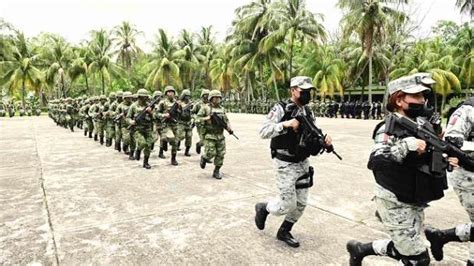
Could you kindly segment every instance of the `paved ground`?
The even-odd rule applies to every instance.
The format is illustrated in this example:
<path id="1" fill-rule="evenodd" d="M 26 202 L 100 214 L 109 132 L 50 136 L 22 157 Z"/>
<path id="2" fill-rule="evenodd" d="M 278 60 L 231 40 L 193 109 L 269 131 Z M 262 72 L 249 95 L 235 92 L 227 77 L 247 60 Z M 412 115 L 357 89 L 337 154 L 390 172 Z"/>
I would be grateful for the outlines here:
<path id="1" fill-rule="evenodd" d="M 348 259 L 344 244 L 351 239 L 368 241 L 385 237 L 382 226 L 373 216 L 375 208 L 372 198 L 373 178 L 366 165 L 371 145 L 370 133 L 376 122 L 338 119 L 319 119 L 318 124 L 333 137 L 336 149 L 345 159 L 341 162 L 333 155 L 326 154 L 311 160 L 316 169 L 315 186 L 311 189 L 309 204 L 304 216 L 294 228 L 294 235 L 303 243 L 299 249 L 289 248 L 274 238 L 282 217 L 269 217 L 266 230 L 258 231 L 253 222 L 255 203 L 276 196 L 276 188 L 267 140 L 261 140 L 257 133 L 264 116 L 231 114 L 230 118 L 240 141 L 227 136 L 227 152 L 223 169 L 224 177 L 221 181 L 210 178 L 212 168 L 201 170 L 198 165 L 199 158 L 194 151 L 191 158 L 182 157 L 182 151 L 178 155 L 179 167 L 170 166 L 169 159 L 159 160 L 155 151 L 151 157 L 152 170 L 146 170 L 141 167 L 141 162 L 129 161 L 126 156 L 86 138 L 79 132 L 72 133 L 56 126 L 46 117 L 0 118 L 0 265 L 40 263 L 45 264 L 165 264 L 322 264 L 345 265 Z M 433 204 L 426 212 L 426 223 L 443 228 L 469 220 L 450 189 L 445 198 Z M 467 244 L 448 244 L 444 264 L 463 264 L 468 254 Z M 367 260 L 369 265 L 394 264 L 390 260 L 375 257 Z"/>

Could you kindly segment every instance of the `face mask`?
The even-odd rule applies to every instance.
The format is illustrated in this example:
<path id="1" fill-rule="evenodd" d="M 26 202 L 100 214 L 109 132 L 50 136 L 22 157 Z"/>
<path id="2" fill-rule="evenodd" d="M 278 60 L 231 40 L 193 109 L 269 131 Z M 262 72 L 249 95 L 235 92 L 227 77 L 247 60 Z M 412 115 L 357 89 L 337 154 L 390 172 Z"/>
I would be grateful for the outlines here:
<path id="1" fill-rule="evenodd" d="M 309 90 L 302 90 L 300 93 L 299 101 L 301 105 L 305 105 L 309 103 L 310 101 L 311 95 Z"/>
<path id="2" fill-rule="evenodd" d="M 412 118 L 421 117 L 419 116 L 427 117 L 431 117 L 431 116 L 433 113 L 433 108 L 428 108 L 424 105 L 426 104 L 412 103 L 408 103 L 408 109 L 404 110 L 408 117 Z"/>

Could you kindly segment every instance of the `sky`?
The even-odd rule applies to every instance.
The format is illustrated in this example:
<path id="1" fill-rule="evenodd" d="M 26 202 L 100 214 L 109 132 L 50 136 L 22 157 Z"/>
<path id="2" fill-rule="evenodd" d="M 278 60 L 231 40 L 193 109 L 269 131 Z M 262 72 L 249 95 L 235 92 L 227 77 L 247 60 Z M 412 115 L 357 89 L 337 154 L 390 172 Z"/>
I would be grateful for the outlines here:
<path id="1" fill-rule="evenodd" d="M 103 28 L 110 29 L 124 21 L 128 21 L 136 25 L 145 34 L 137 41 L 149 48 L 149 42 L 153 40 L 160 27 L 176 37 L 183 28 L 197 33 L 202 26 L 212 25 L 217 34 L 217 40 L 222 41 L 234 18 L 234 9 L 250 2 L 250 0 L 128 0 L 6 0 L 0 0 L 0 17 L 24 32 L 28 37 L 32 37 L 42 32 L 58 33 L 73 43 L 78 43 L 82 40 L 87 39 L 91 30 Z M 420 29 L 414 34 L 419 38 L 426 38 L 430 33 L 430 29 L 439 20 L 452 20 L 458 23 L 465 22 L 468 18 L 460 15 L 454 4 L 456 0 L 412 0 L 412 4 L 405 8 L 412 18 L 420 24 Z M 335 6 L 337 0 L 306 0 L 307 7 L 311 12 L 324 14 L 323 26 L 331 33 L 335 33 L 339 27 L 339 22 L 342 16 L 342 11 Z"/>

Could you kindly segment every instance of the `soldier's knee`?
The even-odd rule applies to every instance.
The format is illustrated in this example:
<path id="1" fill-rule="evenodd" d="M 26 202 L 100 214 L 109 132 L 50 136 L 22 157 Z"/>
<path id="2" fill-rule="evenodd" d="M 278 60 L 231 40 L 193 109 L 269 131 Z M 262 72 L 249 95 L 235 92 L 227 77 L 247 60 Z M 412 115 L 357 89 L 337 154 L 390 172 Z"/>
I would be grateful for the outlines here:
<path id="1" fill-rule="evenodd" d="M 294 211 L 296 208 L 297 210 L 297 202 L 295 198 L 289 198 L 291 199 L 287 199 L 282 202 L 280 212 L 282 214 L 289 214 L 287 213 Z"/>

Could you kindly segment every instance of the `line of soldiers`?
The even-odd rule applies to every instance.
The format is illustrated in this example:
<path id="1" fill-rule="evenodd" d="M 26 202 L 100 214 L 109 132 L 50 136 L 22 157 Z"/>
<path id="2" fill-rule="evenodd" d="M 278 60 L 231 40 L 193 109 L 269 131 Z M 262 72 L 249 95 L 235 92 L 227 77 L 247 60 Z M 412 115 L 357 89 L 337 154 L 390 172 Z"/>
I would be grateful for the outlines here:
<path id="1" fill-rule="evenodd" d="M 9 117 L 11 117 L 15 116 L 16 110 L 18 110 L 20 116 L 30 116 L 34 115 L 38 116 L 41 114 L 41 110 L 38 104 L 32 103 L 27 103 L 23 106 L 20 101 L 15 104 L 11 102 L 0 102 L 0 117 L 7 117 L 7 113 Z"/>
<path id="2" fill-rule="evenodd" d="M 379 120 L 382 119 L 382 104 L 380 101 L 376 101 L 371 104 L 367 101 L 363 101 L 359 100 L 355 101 L 346 101 L 338 102 L 333 100 L 329 101 L 320 101 L 316 100 L 309 103 L 309 107 L 317 117 L 342 118 L 369 119 L 375 119 Z M 262 100 L 258 99 L 258 100 L 249 102 L 249 103 L 232 100 L 228 100 L 223 103 L 224 107 L 231 112 L 240 113 L 267 114 L 275 104 L 276 102 L 269 100 Z"/>
<path id="3" fill-rule="evenodd" d="M 114 148 L 119 152 L 123 151 L 132 160 L 140 160 L 143 152 L 143 167 L 150 170 L 149 157 L 156 143 L 159 139 L 159 158 L 164 159 L 169 146 L 171 146 L 171 165 L 179 165 L 176 157 L 182 141 L 184 141 L 185 149 L 184 156 L 191 157 L 192 135 L 195 126 L 199 135 L 199 141 L 196 145 L 196 153 L 201 154 L 201 148 L 205 147 L 205 152 L 201 157 L 200 166 L 203 170 L 207 163 L 215 162 L 213 177 L 221 180 L 220 169 L 223 165 L 225 150 L 225 139 L 223 131 L 227 130 L 231 135 L 233 133 L 224 109 L 220 104 L 222 97 L 220 91 L 203 89 L 198 101 L 192 102 L 190 90 L 183 90 L 178 100 L 176 90 L 171 86 L 166 86 L 164 92 L 154 91 L 152 95 L 145 89 L 139 89 L 136 94 L 126 91 L 111 92 L 107 98 L 104 94 L 100 96 L 57 99 L 50 101 L 49 106 L 49 117 L 58 125 L 74 131 L 75 126 L 83 130 L 84 135 L 109 148 L 114 143 Z"/>

